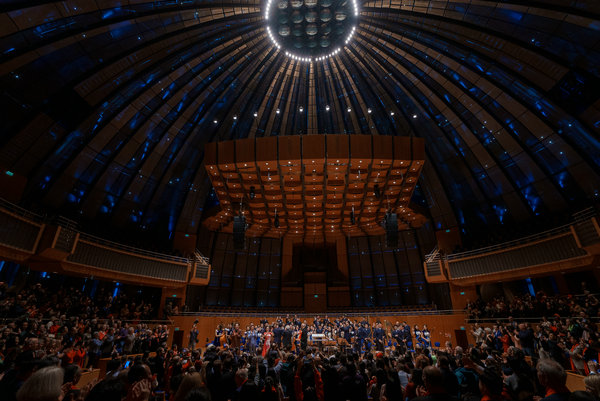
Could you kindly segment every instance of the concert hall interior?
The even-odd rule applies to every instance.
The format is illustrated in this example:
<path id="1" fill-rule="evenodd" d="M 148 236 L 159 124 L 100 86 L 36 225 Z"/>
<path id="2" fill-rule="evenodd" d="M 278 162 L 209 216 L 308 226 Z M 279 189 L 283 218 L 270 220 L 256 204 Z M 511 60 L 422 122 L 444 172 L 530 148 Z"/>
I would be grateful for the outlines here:
<path id="1" fill-rule="evenodd" d="M 203 370 L 195 400 L 273 399 L 254 362 L 275 370 L 273 389 L 280 399 L 362 399 L 332 391 L 330 369 L 359 371 L 370 399 L 468 399 L 465 389 L 436 398 L 448 384 L 435 388 L 436 374 L 472 369 L 478 376 L 478 400 L 515 400 L 512 357 L 537 370 L 530 395 L 549 401 L 575 390 L 587 391 L 600 401 L 600 385 L 583 381 L 598 369 L 600 301 L 600 3 L 596 0 L 231 0 L 8 0 L 0 2 L 0 391 L 18 401 L 33 400 L 43 374 L 61 374 L 74 386 L 61 395 L 74 400 L 110 399 L 107 388 L 94 386 L 145 364 L 154 376 L 152 389 L 145 391 L 143 381 L 124 381 L 121 400 L 188 400 L 177 382 L 169 383 L 175 365 L 183 377 Z M 300 381 L 309 365 L 325 383 L 325 393 L 288 386 L 278 372 L 289 357 Z M 258 396 L 244 395 L 244 384 L 218 392 L 214 360 L 221 360 L 239 383 L 256 383 Z M 389 376 L 405 369 L 415 388 Z M 549 386 L 565 375 L 562 388 Z"/>

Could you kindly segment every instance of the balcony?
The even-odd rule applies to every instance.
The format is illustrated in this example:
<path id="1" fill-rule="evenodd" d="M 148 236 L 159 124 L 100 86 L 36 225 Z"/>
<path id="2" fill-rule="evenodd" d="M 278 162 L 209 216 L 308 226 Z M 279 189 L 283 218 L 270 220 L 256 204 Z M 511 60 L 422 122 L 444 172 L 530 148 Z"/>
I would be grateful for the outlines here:
<path id="1" fill-rule="evenodd" d="M 428 282 L 435 283 L 448 282 L 460 285 L 469 285 L 513 278 L 527 277 L 589 266 L 599 258 L 600 233 L 595 211 L 591 208 L 574 215 L 573 223 L 540 233 L 515 240 L 479 249 L 447 255 L 443 255 L 436 249 L 425 257 L 424 268 Z"/>
<path id="2" fill-rule="evenodd" d="M 76 223 L 67 219 L 59 217 L 48 218 L 40 216 L 0 199 L 0 258 L 28 264 L 34 270 L 53 271 L 147 285 L 174 287 L 180 287 L 187 284 L 207 285 L 210 277 L 210 261 L 197 250 L 192 257 L 188 258 L 174 256 L 132 247 L 100 238 L 78 231 Z"/>

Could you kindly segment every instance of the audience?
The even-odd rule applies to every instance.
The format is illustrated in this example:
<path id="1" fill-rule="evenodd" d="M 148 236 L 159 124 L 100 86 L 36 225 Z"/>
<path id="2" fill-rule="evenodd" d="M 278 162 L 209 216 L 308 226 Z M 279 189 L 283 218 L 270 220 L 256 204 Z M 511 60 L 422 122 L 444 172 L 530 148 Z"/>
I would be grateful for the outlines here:
<path id="1" fill-rule="evenodd" d="M 465 349 L 446 343 L 443 348 L 433 347 L 430 341 L 403 342 L 401 332 L 406 329 L 406 337 L 416 339 L 405 324 L 395 325 L 388 332 L 376 321 L 370 329 L 358 320 L 355 325 L 371 338 L 381 334 L 384 338 L 371 347 L 333 346 L 316 348 L 301 341 L 305 332 L 326 332 L 330 326 L 334 337 L 344 338 L 344 330 L 353 332 L 354 322 L 315 318 L 312 324 L 298 321 L 299 331 L 293 331 L 292 341 L 285 334 L 290 322 L 261 320 L 264 336 L 255 336 L 256 327 L 250 326 L 244 333 L 234 321 L 226 337 L 221 326 L 205 349 L 166 349 L 167 326 L 150 327 L 140 319 L 151 316 L 152 308 L 101 293 L 94 300 L 71 288 L 53 293 L 38 285 L 16 292 L 0 284 L 0 312 L 4 318 L 0 331 L 0 399 L 10 401 L 205 401 L 284 401 L 365 401 L 371 399 L 375 401 L 455 401 L 537 401 L 600 400 L 600 378 L 597 361 L 600 354 L 600 341 L 597 328 L 590 318 L 598 315 L 598 301 L 589 293 L 574 297 L 522 296 L 510 301 L 498 297 L 488 304 L 480 300 L 468 305 L 470 316 L 475 319 L 492 318 L 491 323 L 474 323 L 471 332 L 473 345 Z M 104 357 L 109 358 L 105 376 L 98 382 L 80 385 L 82 374 Z M 566 369 L 585 374 L 585 391 L 571 393 L 566 386 Z M 534 322 L 537 313 L 550 318 Z M 261 339 L 269 342 L 269 348 L 260 343 Z M 220 341 L 228 336 L 234 341 Z M 356 340 L 362 339 L 357 329 Z"/>
<path id="2" fill-rule="evenodd" d="M 541 292 L 537 293 L 536 296 L 528 295 L 514 296 L 510 302 L 504 297 L 496 297 L 488 302 L 484 302 L 481 298 L 473 302 L 468 302 L 466 309 L 470 319 L 476 320 L 480 319 L 517 318 L 543 317 L 556 316 L 565 318 L 572 316 L 578 317 L 584 314 L 594 317 L 598 316 L 600 308 L 600 302 L 595 296 L 585 289 L 585 283 L 581 283 L 584 290 L 583 294 L 575 296 L 571 295 L 565 296 L 547 296 Z"/>
<path id="3" fill-rule="evenodd" d="M 39 282 L 31 285 L 24 285 L 22 289 L 8 288 L 5 282 L 0 284 L 0 394 L 7 394 L 2 399 L 14 400 L 16 392 L 33 372 L 49 373 L 40 369 L 49 366 L 62 366 L 61 373 L 64 377 L 63 397 L 78 398 L 82 390 L 77 385 L 84 368 L 96 367 L 100 358 L 118 358 L 122 355 L 153 352 L 166 345 L 168 334 L 166 325 L 151 325 L 144 323 L 142 319 L 153 318 L 154 314 L 152 306 L 143 302 L 132 302 L 124 296 L 113 296 L 100 291 L 92 298 L 71 287 L 62 286 L 51 289 Z M 120 367 L 112 364 L 113 375 Z M 22 397 L 30 398 L 32 394 L 28 393 Z"/>

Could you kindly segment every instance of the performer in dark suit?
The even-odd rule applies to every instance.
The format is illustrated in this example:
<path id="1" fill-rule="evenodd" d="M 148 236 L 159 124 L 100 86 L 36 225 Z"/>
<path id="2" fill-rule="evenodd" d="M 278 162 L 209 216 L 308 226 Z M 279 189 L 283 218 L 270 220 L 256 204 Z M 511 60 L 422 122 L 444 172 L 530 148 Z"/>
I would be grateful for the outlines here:
<path id="1" fill-rule="evenodd" d="M 282 325 L 283 324 L 279 323 L 274 327 L 273 331 L 274 343 L 278 345 L 279 346 L 281 346 L 282 340 L 283 330 Z"/>
<path id="2" fill-rule="evenodd" d="M 301 339 L 300 337 L 301 349 L 304 351 L 306 351 L 307 347 L 308 337 L 308 326 L 307 328 L 306 324 L 302 323 L 301 328 Z"/>
<path id="3" fill-rule="evenodd" d="M 373 332 L 373 335 L 375 342 L 376 349 L 379 351 L 384 351 L 385 331 L 382 327 L 382 323 L 378 322 Z"/>

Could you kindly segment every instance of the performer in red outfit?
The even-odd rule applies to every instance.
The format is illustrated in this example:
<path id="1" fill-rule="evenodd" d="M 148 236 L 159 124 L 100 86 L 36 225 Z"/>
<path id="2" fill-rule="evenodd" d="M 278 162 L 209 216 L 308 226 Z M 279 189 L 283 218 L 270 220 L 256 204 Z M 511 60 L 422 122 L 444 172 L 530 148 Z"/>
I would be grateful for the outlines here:
<path id="1" fill-rule="evenodd" d="M 271 326 L 267 326 L 267 328 L 264 334 L 263 335 L 263 346 L 262 355 L 264 359 L 268 353 L 269 349 L 270 349 L 271 341 L 273 335 Z"/>

